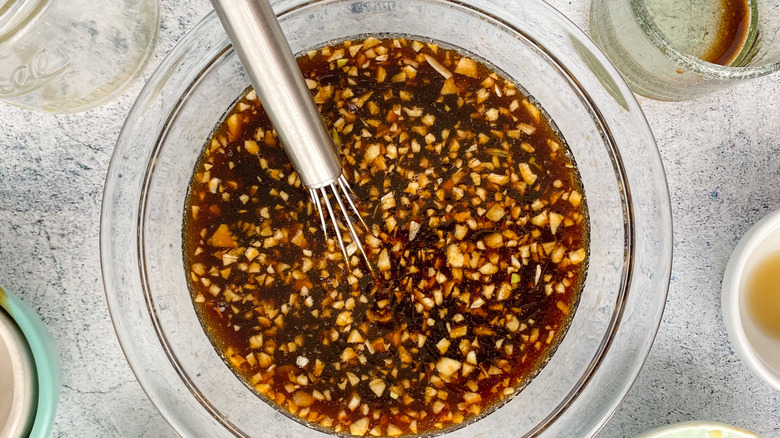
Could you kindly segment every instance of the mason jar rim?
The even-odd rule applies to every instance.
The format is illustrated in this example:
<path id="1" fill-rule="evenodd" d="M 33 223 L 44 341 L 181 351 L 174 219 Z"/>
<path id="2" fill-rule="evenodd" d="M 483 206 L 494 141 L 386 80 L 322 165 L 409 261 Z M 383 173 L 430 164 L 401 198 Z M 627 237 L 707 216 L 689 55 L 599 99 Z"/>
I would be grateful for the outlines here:
<path id="1" fill-rule="evenodd" d="M 22 34 L 24 29 L 28 28 L 39 21 L 43 14 L 56 0 L 0 0 L 0 46 L 13 43 Z"/>

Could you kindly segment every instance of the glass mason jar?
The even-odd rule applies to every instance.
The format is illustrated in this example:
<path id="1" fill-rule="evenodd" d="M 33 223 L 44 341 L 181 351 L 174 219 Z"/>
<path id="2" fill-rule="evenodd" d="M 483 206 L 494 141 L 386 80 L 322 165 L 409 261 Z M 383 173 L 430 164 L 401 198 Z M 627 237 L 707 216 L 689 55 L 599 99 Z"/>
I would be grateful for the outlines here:
<path id="1" fill-rule="evenodd" d="M 0 0 L 0 100 L 27 109 L 50 112 L 67 113 L 89 109 L 110 100 L 124 90 L 142 70 L 151 53 L 157 36 L 159 9 L 157 0 L 112 0 L 98 3 L 90 0 Z"/>
<path id="2" fill-rule="evenodd" d="M 591 36 L 617 68 L 635 93 L 658 100 L 675 101 L 694 99 L 715 91 L 780 70 L 780 8 L 777 0 L 736 0 L 733 6 L 741 2 L 746 12 L 733 42 L 734 56 L 724 65 L 706 61 L 702 57 L 701 49 L 721 32 L 730 12 L 725 9 L 723 0 L 593 0 L 591 4 L 590 29 Z"/>

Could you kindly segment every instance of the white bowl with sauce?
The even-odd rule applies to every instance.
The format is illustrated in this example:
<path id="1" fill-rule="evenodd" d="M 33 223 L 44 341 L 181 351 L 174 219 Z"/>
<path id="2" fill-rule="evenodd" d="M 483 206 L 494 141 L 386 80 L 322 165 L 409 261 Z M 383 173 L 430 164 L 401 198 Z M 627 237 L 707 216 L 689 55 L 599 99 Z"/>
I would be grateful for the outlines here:
<path id="1" fill-rule="evenodd" d="M 776 210 L 751 227 L 734 250 L 726 268 L 722 285 L 722 308 L 729 339 L 736 353 L 755 374 L 780 391 L 780 290 L 777 283 L 780 278 L 780 210 Z"/>
<path id="2" fill-rule="evenodd" d="M 700 421 L 690 421 L 658 428 L 640 435 L 635 438 L 758 438 L 758 435 L 748 431 L 724 424 L 714 422 Z"/>

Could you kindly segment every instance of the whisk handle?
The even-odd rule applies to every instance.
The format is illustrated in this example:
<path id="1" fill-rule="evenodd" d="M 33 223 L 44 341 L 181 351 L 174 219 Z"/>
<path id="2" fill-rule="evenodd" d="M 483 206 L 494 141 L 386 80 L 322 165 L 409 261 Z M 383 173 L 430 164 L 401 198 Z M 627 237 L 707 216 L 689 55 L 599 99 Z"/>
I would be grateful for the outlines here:
<path id="1" fill-rule="evenodd" d="M 294 56 L 268 0 L 210 0 L 238 55 L 285 149 L 303 184 L 309 188 L 318 188 L 332 183 L 340 176 L 342 169 L 336 150 L 313 101 Z"/>

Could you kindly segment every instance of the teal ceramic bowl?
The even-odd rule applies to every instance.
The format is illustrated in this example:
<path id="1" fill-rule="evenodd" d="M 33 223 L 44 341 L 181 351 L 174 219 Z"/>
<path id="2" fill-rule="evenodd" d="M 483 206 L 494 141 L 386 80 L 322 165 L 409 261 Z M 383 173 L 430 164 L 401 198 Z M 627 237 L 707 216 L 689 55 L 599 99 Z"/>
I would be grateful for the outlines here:
<path id="1" fill-rule="evenodd" d="M 33 410 L 34 417 L 31 422 L 29 433 L 29 438 L 45 438 L 50 435 L 54 421 L 60 392 L 60 382 L 61 384 L 56 346 L 36 312 L 28 305 L 16 296 L 0 288 L 0 311 L 5 311 L 11 317 L 18 327 L 26 340 L 31 352 L 35 369 L 34 374 L 37 379 L 37 403 Z"/>

